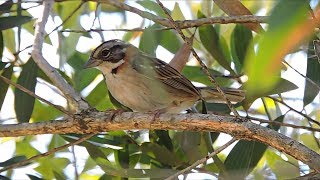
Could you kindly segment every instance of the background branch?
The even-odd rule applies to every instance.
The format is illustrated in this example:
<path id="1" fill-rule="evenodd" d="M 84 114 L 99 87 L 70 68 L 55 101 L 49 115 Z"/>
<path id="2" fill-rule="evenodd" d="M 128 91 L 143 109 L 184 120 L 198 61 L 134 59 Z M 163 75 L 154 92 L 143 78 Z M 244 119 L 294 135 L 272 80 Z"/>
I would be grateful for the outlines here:
<path id="1" fill-rule="evenodd" d="M 38 20 L 36 24 L 35 33 L 35 40 L 33 46 L 33 50 L 31 54 L 33 58 L 36 63 L 57 87 L 63 92 L 66 97 L 68 101 L 73 107 L 77 111 L 85 110 L 85 109 L 89 108 L 89 106 L 81 97 L 63 78 L 45 59 L 42 54 L 42 47 L 44 39 L 45 30 L 45 26 L 54 1 L 52 0 L 48 0 L 43 2 L 44 8 L 42 16 L 38 19 Z"/>

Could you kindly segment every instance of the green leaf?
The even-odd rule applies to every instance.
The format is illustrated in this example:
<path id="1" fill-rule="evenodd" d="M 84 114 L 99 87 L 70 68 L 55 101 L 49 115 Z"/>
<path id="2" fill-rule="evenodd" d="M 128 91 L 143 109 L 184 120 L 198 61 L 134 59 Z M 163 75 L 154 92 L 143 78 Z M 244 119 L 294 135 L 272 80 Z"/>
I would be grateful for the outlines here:
<path id="1" fill-rule="evenodd" d="M 177 35 L 177 34 L 170 30 L 166 30 L 168 31 L 161 31 L 157 33 L 159 38 L 159 45 L 160 45 L 172 53 L 176 53 L 182 45 Z"/>
<path id="2" fill-rule="evenodd" d="M 230 152 L 226 159 L 224 163 L 227 171 L 228 176 L 232 176 L 233 173 L 236 173 L 236 177 L 240 179 L 244 179 L 252 170 L 255 167 L 262 157 L 268 146 L 262 143 L 258 142 L 242 140 L 240 140 L 234 147 Z M 283 122 L 284 116 L 285 115 L 282 115 L 274 120 L 274 121 L 279 122 Z M 281 127 L 279 126 L 273 126 L 272 129 L 276 131 Z M 272 128 L 269 125 L 268 128 Z"/>
<path id="3" fill-rule="evenodd" d="M 313 55 L 316 53 L 314 53 L 312 41 L 310 41 L 307 56 L 308 56 L 307 63 L 307 69 L 306 76 L 319 86 L 320 86 L 320 64 L 316 56 Z M 306 80 L 305 85 L 303 101 L 305 106 L 311 103 L 317 95 L 319 93 L 319 89 L 313 84 Z"/>
<path id="4" fill-rule="evenodd" d="M 186 76 L 190 81 L 198 82 L 209 86 L 212 86 L 212 81 L 211 83 L 207 76 L 201 69 L 201 67 L 197 66 L 185 66 L 182 71 L 182 74 Z M 216 80 L 220 86 L 224 86 L 225 87 L 229 86 L 232 82 L 229 78 L 216 77 Z M 223 75 L 220 72 L 210 69 L 209 70 L 210 74 L 219 76 Z"/>
<path id="5" fill-rule="evenodd" d="M 249 91 L 246 95 L 245 101 L 244 99 L 243 104 L 243 105 L 248 108 L 250 107 L 252 102 L 256 99 L 262 97 L 263 97 L 274 94 L 278 94 L 286 92 L 297 89 L 298 87 L 293 83 L 285 79 L 283 79 L 279 77 L 268 77 L 268 79 L 279 79 L 276 83 L 274 87 L 265 91 L 263 91 L 252 93 L 248 96 L 248 93 L 250 93 Z M 248 82 L 247 82 L 243 84 L 244 88 L 245 89 L 246 89 L 248 84 Z"/>
<path id="6" fill-rule="evenodd" d="M 160 145 L 164 145 L 169 151 L 173 151 L 173 146 L 172 141 L 169 135 L 169 132 L 166 130 L 156 130 L 154 131 L 156 135 L 157 135 L 159 139 L 158 140 L 158 144 Z"/>
<path id="7" fill-rule="evenodd" d="M 86 98 L 86 99 L 90 105 L 90 106 L 94 107 L 99 110 L 105 110 L 108 108 L 113 108 L 113 106 L 109 99 L 108 92 L 108 90 L 105 82 L 103 81 L 101 81 L 92 91 Z"/>
<path id="8" fill-rule="evenodd" d="M 21 25 L 30 21 L 31 21 L 32 17 L 28 16 L 10 16 L 6 17 L 0 17 L 0 30 L 10 29 L 11 28 Z"/>
<path id="9" fill-rule="evenodd" d="M 115 156 L 115 160 L 117 163 L 118 165 L 119 163 L 122 168 L 129 168 L 129 161 L 130 163 L 129 153 L 128 144 L 126 144 L 123 149 L 119 150 L 114 150 Z"/>
<path id="10" fill-rule="evenodd" d="M 177 158 L 174 153 L 170 151 L 165 147 L 155 143 L 144 142 L 141 147 L 141 151 L 145 154 L 147 154 L 164 165 L 164 167 L 167 166 L 176 166 L 181 163 Z"/>
<path id="11" fill-rule="evenodd" d="M 153 29 L 157 28 L 160 26 L 155 24 L 155 25 L 149 27 L 145 29 L 145 30 L 141 36 L 140 39 L 139 49 L 148 54 L 155 57 L 156 53 L 155 52 L 159 44 L 159 42 L 157 32 L 152 30 Z"/>
<path id="12" fill-rule="evenodd" d="M 236 69 L 238 73 L 241 73 L 242 71 L 243 66 L 245 58 L 247 51 L 253 51 L 253 48 L 251 42 L 253 38 L 252 31 L 243 25 L 239 24 L 237 24 L 232 32 L 230 41 L 232 57 L 233 57 Z"/>
<path id="13" fill-rule="evenodd" d="M 38 160 L 37 161 L 39 164 L 39 166 L 34 169 L 39 173 L 42 174 L 44 179 L 57 179 L 55 178 L 58 174 L 59 177 L 65 177 L 61 179 L 66 179 L 65 174 L 64 176 L 63 171 L 68 164 L 70 164 L 70 160 L 66 158 L 50 157 L 46 157 Z"/>
<path id="14" fill-rule="evenodd" d="M 9 166 L 13 164 L 27 159 L 26 156 L 22 155 L 17 155 L 19 156 L 15 156 L 3 162 L 0 162 L 0 167 L 4 167 Z M 29 165 L 27 164 L 23 166 Z"/>
<path id="15" fill-rule="evenodd" d="M 62 113 L 62 112 L 51 106 L 43 103 L 38 100 L 36 100 L 34 105 L 34 109 L 32 115 L 31 114 L 32 120 L 32 122 L 39 122 L 51 120 L 55 119 L 63 114 Z"/>
<path id="16" fill-rule="evenodd" d="M 156 2 L 148 0 L 143 0 L 141 1 L 136 1 L 136 3 L 144 7 L 144 8 L 154 12 L 158 15 L 162 17 L 166 17 L 166 15 L 165 15 L 163 10 L 162 9 Z M 170 10 L 166 8 L 165 8 L 167 12 L 169 12 L 171 14 Z"/>
<path id="17" fill-rule="evenodd" d="M 9 48 L 7 49 L 11 52 L 15 52 L 16 43 L 15 42 L 15 31 L 14 33 L 13 29 L 8 29 L 3 31 L 2 31 L 4 42 L 4 47 Z"/>
<path id="18" fill-rule="evenodd" d="M 203 45 L 206 49 L 218 63 L 232 74 L 235 74 L 230 65 L 230 59 L 226 59 L 228 58 L 225 56 L 223 48 L 220 42 L 220 38 L 218 33 L 216 29 L 211 25 L 204 25 L 199 28 L 199 31 L 200 39 Z M 201 13 L 203 12 L 198 11 L 198 18 L 205 18 L 205 15 Z"/>
<path id="19" fill-rule="evenodd" d="M 9 85 L 9 84 L 6 83 L 0 79 L 0 110 L 1 110 L 5 97 L 6 96 Z M 11 66 L 7 68 L 3 70 L 4 71 L 0 74 L 3 76 L 9 79 L 11 79 L 11 78 L 13 71 L 13 66 Z"/>
<path id="20" fill-rule="evenodd" d="M 246 58 L 246 70 L 249 78 L 247 88 L 248 96 L 255 96 L 256 93 L 263 93 L 272 90 L 277 83 L 279 79 L 275 78 L 268 78 L 270 77 L 274 77 L 279 75 L 282 67 L 282 61 L 285 55 L 287 55 L 294 48 L 292 43 L 290 40 L 297 32 L 298 28 L 302 29 L 300 26 L 307 21 L 308 13 L 309 9 L 308 8 L 309 2 L 304 0 L 298 1 L 280 1 L 274 8 L 269 19 L 269 24 L 268 31 L 262 34 L 257 45 L 257 50 L 256 54 L 253 52 L 248 54 Z"/>
<path id="21" fill-rule="evenodd" d="M 34 175 L 29 174 L 25 174 L 29 177 L 30 180 L 43 180 L 43 179 L 38 177 Z"/>
<path id="22" fill-rule="evenodd" d="M 34 106 L 35 98 L 18 89 L 19 88 L 15 88 L 15 93 L 14 91 L 15 97 L 15 101 L 14 99 L 15 105 L 14 105 L 17 118 L 18 122 L 22 123 L 23 122 L 29 122 L 29 120 L 32 114 Z M 32 92 L 35 92 L 35 88 L 37 81 L 36 79 L 37 77 L 38 68 L 36 64 L 31 57 L 26 64 L 21 68 L 23 68 L 21 73 L 18 79 L 17 84 L 19 84 Z"/>
<path id="23" fill-rule="evenodd" d="M 4 44 L 3 34 L 1 30 L 0 33 L 0 62 L 1 62 L 3 54 Z M 0 69 L 1 71 L 1 67 Z"/>
<path id="24" fill-rule="evenodd" d="M 13 1 L 11 0 L 7 0 L 7 1 L 0 5 L 0 14 L 6 13 L 11 11 L 10 10 L 13 4 Z"/>
<path id="25" fill-rule="evenodd" d="M 83 6 L 74 13 L 72 12 L 83 2 L 64 2 L 62 3 L 55 3 L 54 6 L 53 10 L 58 14 L 63 21 L 65 21 L 68 17 L 68 21 L 67 21 L 63 24 L 63 28 L 65 29 L 69 28 L 72 29 L 76 29 L 80 27 L 80 17 L 84 6 Z"/>
<path id="26" fill-rule="evenodd" d="M 201 134 L 200 132 L 195 132 L 185 131 L 183 132 L 176 132 L 174 137 L 173 138 L 174 143 L 181 149 L 184 154 L 184 158 L 185 157 L 187 162 L 192 163 L 206 156 L 208 152 L 208 151 L 204 142 L 202 141 Z"/>

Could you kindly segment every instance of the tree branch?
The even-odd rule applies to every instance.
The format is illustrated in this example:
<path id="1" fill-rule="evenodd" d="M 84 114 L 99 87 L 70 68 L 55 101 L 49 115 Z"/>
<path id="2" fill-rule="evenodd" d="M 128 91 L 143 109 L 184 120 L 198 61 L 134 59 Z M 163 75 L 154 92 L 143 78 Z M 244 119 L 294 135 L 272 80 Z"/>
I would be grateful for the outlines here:
<path id="1" fill-rule="evenodd" d="M 190 28 L 193 27 L 197 27 L 208 24 L 213 24 L 217 23 L 219 24 L 240 23 L 266 23 L 268 18 L 267 16 L 259 16 L 246 15 L 242 16 L 235 16 L 223 17 L 205 18 L 194 20 L 175 21 L 175 22 L 180 29 Z M 153 14 L 128 5 L 120 1 L 114 0 L 89 0 L 91 1 L 105 3 L 109 4 L 113 6 L 121 9 L 127 11 L 137 14 L 142 17 L 153 21 L 157 23 L 167 27 L 174 28 L 168 19 L 162 18 Z"/>
<path id="2" fill-rule="evenodd" d="M 201 131 L 220 132 L 229 134 L 235 138 L 258 141 L 270 146 L 295 158 L 301 161 L 317 171 L 320 172 L 320 155 L 298 142 L 275 131 L 251 122 L 244 118 L 239 119 L 233 116 L 221 116 L 210 114 L 162 114 L 154 120 L 154 114 L 148 114 L 128 112 L 116 115 L 112 111 L 102 112 L 91 111 L 82 114 L 78 114 L 63 121 L 58 120 L 45 122 L 4 125 L 0 126 L 0 137 L 11 137 L 31 135 L 42 134 L 57 134 L 76 133 L 80 134 L 91 133 L 97 133 L 109 131 L 135 129 L 148 129 L 152 130 L 156 129 L 163 130 L 178 130 Z"/>
<path id="3" fill-rule="evenodd" d="M 33 46 L 33 50 L 31 54 L 35 62 L 58 88 L 63 92 L 66 97 L 68 101 L 76 111 L 80 111 L 89 108 L 89 106 L 81 97 L 62 77 L 45 59 L 42 54 L 42 47 L 44 39 L 45 30 L 45 26 L 54 1 L 52 0 L 47 0 L 43 2 L 43 4 L 44 8 L 42 16 L 39 18 L 36 24 L 35 33 L 35 38 Z"/>

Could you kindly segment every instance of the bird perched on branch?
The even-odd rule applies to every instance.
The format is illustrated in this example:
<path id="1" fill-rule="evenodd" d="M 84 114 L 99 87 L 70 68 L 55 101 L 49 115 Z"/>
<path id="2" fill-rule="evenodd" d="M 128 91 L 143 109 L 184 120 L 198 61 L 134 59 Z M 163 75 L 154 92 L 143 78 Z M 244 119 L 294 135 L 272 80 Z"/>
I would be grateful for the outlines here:
<path id="1" fill-rule="evenodd" d="M 114 39 L 103 43 L 94 50 L 84 68 L 96 67 L 101 71 L 105 78 L 108 89 L 114 98 L 121 103 L 134 111 L 145 112 L 178 113 L 189 108 L 201 99 L 209 102 L 222 103 L 226 102 L 216 89 L 207 87 L 201 88 L 196 87 L 184 76 L 175 69 L 163 61 L 146 54 L 133 45 L 120 40 Z M 226 96 L 231 102 L 241 102 L 244 98 L 244 91 L 236 89 L 223 89 Z"/>

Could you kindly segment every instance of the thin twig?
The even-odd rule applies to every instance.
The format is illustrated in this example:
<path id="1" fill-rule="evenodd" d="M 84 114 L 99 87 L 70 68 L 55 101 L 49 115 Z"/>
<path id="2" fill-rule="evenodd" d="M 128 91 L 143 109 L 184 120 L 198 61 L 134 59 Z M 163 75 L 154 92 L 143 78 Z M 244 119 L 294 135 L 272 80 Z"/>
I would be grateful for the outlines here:
<path id="1" fill-rule="evenodd" d="M 247 118 L 251 121 L 257 121 L 261 123 L 266 123 L 280 126 L 289 127 L 297 129 L 303 129 L 308 130 L 314 132 L 320 132 L 320 128 L 316 128 L 304 126 L 302 126 L 286 123 L 274 121 L 267 120 L 256 118 L 251 116 L 247 116 Z"/>
<path id="2" fill-rule="evenodd" d="M 18 89 L 35 98 L 40 100 L 41 101 L 42 101 L 47 104 L 53 107 L 67 115 L 72 116 L 72 114 L 64 109 L 64 108 L 58 105 L 56 105 L 45 99 L 37 95 L 33 92 L 20 85 L 13 82 L 9 79 L 1 75 L 0 74 L 0 79 L 6 83 L 11 85 Z"/>
<path id="3" fill-rule="evenodd" d="M 45 153 L 44 153 L 37 155 L 34 156 L 28 159 L 12 164 L 1 169 L 0 168 L 0 173 L 8 170 L 22 166 L 32 162 L 33 161 L 42 157 L 45 157 L 50 155 L 58 151 L 62 150 L 71 146 L 77 145 L 78 144 L 84 141 L 85 141 L 95 135 L 96 134 L 88 134 L 86 135 L 85 135 L 79 139 L 75 141 L 64 145 L 53 149 Z"/>
<path id="4" fill-rule="evenodd" d="M 320 125 L 320 123 L 310 117 L 303 113 L 293 108 L 283 101 L 273 97 L 269 96 L 266 96 L 269 98 L 273 100 L 274 101 L 278 102 L 283 105 L 290 109 L 290 110 L 295 112 L 299 114 L 307 119 L 312 122 L 318 125 L 319 127 Z"/>
<path id="5" fill-rule="evenodd" d="M 75 179 L 78 180 L 79 178 L 79 174 L 77 168 L 77 160 L 75 152 L 75 146 L 74 145 L 72 146 L 71 147 L 72 158 L 73 157 L 72 163 L 74 167 L 75 173 L 74 171 L 75 177 Z"/>
<path id="6" fill-rule="evenodd" d="M 320 90 L 320 86 L 308 77 L 299 72 L 298 70 L 293 67 L 287 62 L 284 60 L 283 62 L 289 67 L 297 73 L 304 78 L 318 89 Z"/>
<path id="7" fill-rule="evenodd" d="M 221 146 L 204 158 L 201 159 L 197 161 L 190 166 L 167 178 L 165 179 L 168 180 L 173 180 L 177 178 L 180 174 L 183 174 L 195 168 L 199 165 L 205 163 L 207 160 L 216 155 L 229 146 L 237 140 L 238 139 L 234 138 L 232 139 L 222 146 Z"/>
<path id="8" fill-rule="evenodd" d="M 239 113 L 236 110 L 233 106 L 229 99 L 228 99 L 218 83 L 217 83 L 216 79 L 212 76 L 205 64 L 202 62 L 200 58 L 196 52 L 193 48 L 191 43 L 189 39 L 185 37 L 185 36 L 182 31 L 177 25 L 176 23 L 163 5 L 160 1 L 161 0 L 156 0 L 159 5 L 168 18 L 171 25 L 180 35 L 190 48 L 191 51 L 193 55 L 198 61 L 202 68 L 202 69 L 208 77 L 209 79 L 214 85 L 225 101 L 229 108 L 233 113 L 236 117 L 240 117 Z"/>
<path id="9" fill-rule="evenodd" d="M 62 23 L 54 28 L 51 32 L 46 35 L 46 37 L 48 36 L 62 26 L 77 12 L 82 6 L 85 2 L 86 1 L 82 1 L 70 14 L 65 18 L 67 19 L 64 19 Z"/>
<path id="10" fill-rule="evenodd" d="M 79 112 L 81 111 L 89 108 L 89 106 L 81 97 L 65 80 L 57 71 L 57 70 L 50 65 L 43 56 L 42 53 L 42 49 L 44 38 L 45 30 L 45 26 L 54 2 L 53 0 L 48 0 L 43 2 L 44 7 L 42 15 L 38 20 L 36 24 L 35 34 L 35 38 L 33 46 L 33 50 L 31 54 L 35 62 L 39 67 L 39 68 L 43 70 L 53 83 L 63 92 L 71 106 L 72 109 Z"/>

